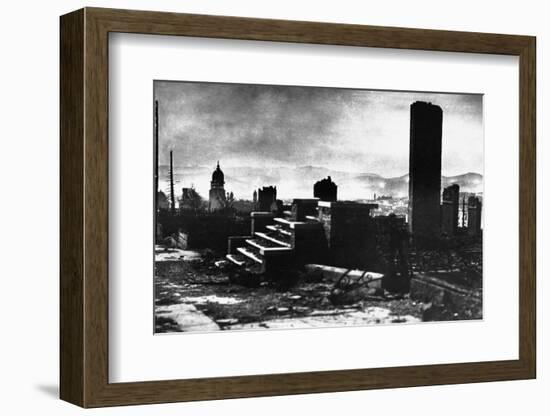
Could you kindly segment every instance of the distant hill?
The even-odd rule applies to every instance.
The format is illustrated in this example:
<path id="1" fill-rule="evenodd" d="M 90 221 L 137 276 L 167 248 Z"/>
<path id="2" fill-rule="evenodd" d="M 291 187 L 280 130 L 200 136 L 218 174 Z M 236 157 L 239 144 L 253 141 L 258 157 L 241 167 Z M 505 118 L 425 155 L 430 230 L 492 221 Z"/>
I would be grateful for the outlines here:
<path id="1" fill-rule="evenodd" d="M 225 187 L 227 191 L 232 191 L 237 199 L 251 199 L 253 191 L 259 187 L 273 185 L 277 186 L 279 198 L 285 199 L 313 197 L 312 189 L 315 182 L 328 176 L 338 185 L 338 198 L 351 200 L 358 199 L 369 199 L 375 195 L 388 195 L 401 197 L 408 195 L 408 174 L 397 177 L 385 178 L 377 174 L 337 171 L 321 167 L 312 166 L 263 168 L 259 167 L 225 167 L 222 163 L 221 167 L 225 175 Z M 176 193 L 181 195 L 181 188 L 194 186 L 203 198 L 207 198 L 210 187 L 211 175 L 215 167 L 192 166 L 175 169 Z M 483 178 L 481 174 L 469 172 L 464 174 L 446 177 L 442 175 L 442 188 L 457 183 L 463 192 L 483 192 Z M 161 190 L 167 190 L 169 166 L 160 166 L 159 170 Z"/>

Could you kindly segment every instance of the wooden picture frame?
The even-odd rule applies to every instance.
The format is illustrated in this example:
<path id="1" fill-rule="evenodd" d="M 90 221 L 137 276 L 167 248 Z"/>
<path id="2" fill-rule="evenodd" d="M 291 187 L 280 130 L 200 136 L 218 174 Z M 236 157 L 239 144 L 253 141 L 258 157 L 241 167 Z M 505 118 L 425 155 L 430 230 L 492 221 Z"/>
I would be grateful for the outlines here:
<path id="1" fill-rule="evenodd" d="M 61 76 L 60 107 L 61 162 L 60 231 L 60 395 L 62 399 L 83 407 L 91 407 L 344 391 L 536 378 L 536 292 L 535 288 L 536 216 L 536 155 L 535 144 L 536 112 L 535 65 L 536 41 L 534 37 L 523 36 L 275 20 L 92 8 L 86 8 L 62 16 L 60 20 L 60 56 Z M 124 383 L 109 383 L 108 372 L 108 67 L 108 36 L 110 32 L 287 42 L 510 55 L 518 56 L 520 69 L 519 92 L 520 217 L 519 318 L 519 359 L 515 360 L 348 370 Z"/>

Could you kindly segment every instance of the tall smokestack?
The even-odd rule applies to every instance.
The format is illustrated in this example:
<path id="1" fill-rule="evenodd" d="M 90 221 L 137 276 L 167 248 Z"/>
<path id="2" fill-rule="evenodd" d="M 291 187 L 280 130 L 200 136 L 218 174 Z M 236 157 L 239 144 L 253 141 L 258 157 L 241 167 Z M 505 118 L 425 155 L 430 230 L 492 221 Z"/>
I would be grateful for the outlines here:
<path id="1" fill-rule="evenodd" d="M 175 201 L 174 190 L 173 169 L 173 153 L 174 152 L 170 151 L 170 185 L 171 205 L 171 211 L 173 215 L 175 212 Z"/>
<path id="2" fill-rule="evenodd" d="M 441 165 L 442 145 L 442 129 L 443 113 L 441 107 L 425 102 L 417 101 L 410 105 L 410 148 L 409 171 L 409 206 L 408 213 L 409 229 L 415 239 L 418 237 L 433 238 L 440 236 Z"/>

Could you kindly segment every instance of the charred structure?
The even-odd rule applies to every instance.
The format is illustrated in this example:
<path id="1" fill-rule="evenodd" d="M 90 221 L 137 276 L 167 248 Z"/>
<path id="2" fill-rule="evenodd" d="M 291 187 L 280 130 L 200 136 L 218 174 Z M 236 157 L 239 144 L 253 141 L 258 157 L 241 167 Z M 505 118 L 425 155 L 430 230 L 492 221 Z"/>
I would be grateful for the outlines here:
<path id="1" fill-rule="evenodd" d="M 477 236 L 481 234 L 481 222 L 482 218 L 481 214 L 482 208 L 482 203 L 479 198 L 475 196 L 468 197 L 468 234 L 472 236 Z"/>
<path id="2" fill-rule="evenodd" d="M 409 200 L 408 217 L 409 229 L 412 234 L 413 238 L 438 238 L 440 233 L 440 199 L 441 177 L 442 131 L 443 114 L 441 107 L 425 102 L 417 101 L 411 105 L 410 110 L 409 191 Z"/>
<path id="3" fill-rule="evenodd" d="M 454 184 L 444 189 L 442 198 L 441 213 L 441 235 L 450 236 L 456 235 L 458 227 L 459 213 L 459 185 Z"/>
<path id="4" fill-rule="evenodd" d="M 319 181 L 314 184 L 313 190 L 314 198 L 317 198 L 322 201 L 327 201 L 332 202 L 337 201 L 337 186 L 332 180 L 330 176 Z"/>
<path id="5" fill-rule="evenodd" d="M 277 191 L 276 186 L 265 186 L 259 189 L 258 188 L 257 199 L 258 197 L 257 206 L 257 211 L 264 212 L 270 212 L 271 210 L 272 204 L 276 202 Z"/>

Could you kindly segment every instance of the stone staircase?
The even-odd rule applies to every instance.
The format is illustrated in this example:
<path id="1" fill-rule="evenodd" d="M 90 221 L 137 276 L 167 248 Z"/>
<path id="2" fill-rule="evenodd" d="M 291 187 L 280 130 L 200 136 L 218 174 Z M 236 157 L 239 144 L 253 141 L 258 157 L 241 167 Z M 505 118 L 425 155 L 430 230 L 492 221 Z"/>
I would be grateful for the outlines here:
<path id="1" fill-rule="evenodd" d="M 251 212 L 251 233 L 247 236 L 233 236 L 228 238 L 228 253 L 226 257 L 230 262 L 253 273 L 270 273 L 293 267 L 300 267 L 310 263 L 345 265 L 350 262 L 360 264 L 360 260 L 370 245 L 365 243 L 366 240 L 372 241 L 372 233 L 369 228 L 370 220 L 370 211 L 376 205 L 344 202 L 324 202 L 317 199 L 295 199 L 289 209 L 281 211 L 279 215 L 268 212 Z"/>
<path id="2" fill-rule="evenodd" d="M 237 266 L 242 267 L 252 272 L 263 273 L 279 270 L 296 264 L 302 257 L 304 246 L 301 242 L 315 243 L 314 247 L 318 245 L 319 236 L 322 235 L 322 225 L 314 215 L 301 215 L 304 221 L 297 221 L 297 209 L 283 211 L 281 216 L 265 212 L 252 212 L 251 217 L 251 235 L 243 236 L 229 237 L 227 259 Z M 311 202 L 308 213 L 314 214 L 316 210 L 317 200 L 306 200 Z"/>

